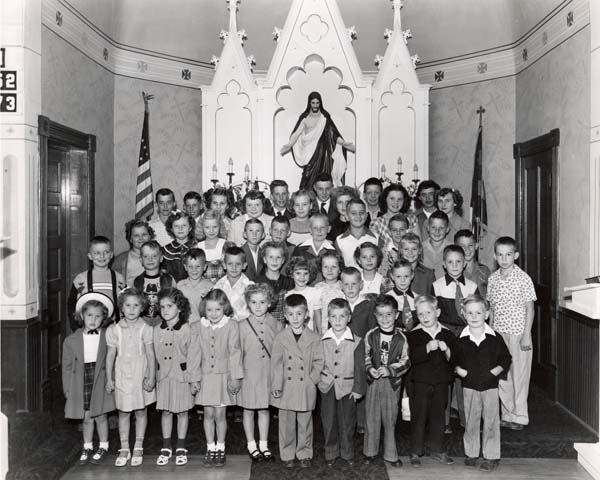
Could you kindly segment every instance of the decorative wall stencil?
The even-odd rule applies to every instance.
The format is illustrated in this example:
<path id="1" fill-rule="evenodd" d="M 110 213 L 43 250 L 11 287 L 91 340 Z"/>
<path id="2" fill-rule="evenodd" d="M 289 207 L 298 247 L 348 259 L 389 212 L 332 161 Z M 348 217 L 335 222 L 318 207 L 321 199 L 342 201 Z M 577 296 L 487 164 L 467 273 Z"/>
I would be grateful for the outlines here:
<path id="1" fill-rule="evenodd" d="M 102 54 L 105 61 L 108 61 L 109 56 L 109 52 L 107 48 L 105 47 L 103 50 L 103 54 Z"/>
<path id="2" fill-rule="evenodd" d="M 435 72 L 434 77 L 435 82 L 440 82 L 444 80 L 444 71 L 443 71 L 440 70 Z"/>
<path id="3" fill-rule="evenodd" d="M 191 72 L 190 70 L 186 68 L 181 71 L 181 75 L 183 80 L 190 80 L 191 78 Z"/>
<path id="4" fill-rule="evenodd" d="M 63 17 L 61 12 L 57 10 L 55 18 L 56 23 L 58 26 L 62 26 L 63 21 Z"/>
<path id="5" fill-rule="evenodd" d="M 140 60 L 140 61 L 137 62 L 137 67 L 140 72 L 146 72 L 148 69 L 148 63 Z"/>
<path id="6" fill-rule="evenodd" d="M 573 11 L 569 11 L 567 14 L 567 26 L 570 27 L 573 25 L 574 21 L 574 15 Z"/>
<path id="7" fill-rule="evenodd" d="M 311 14 L 307 19 L 300 27 L 300 31 L 307 40 L 312 43 L 317 43 L 328 33 L 329 27 L 327 23 L 322 20 L 320 16 L 316 14 Z"/>
<path id="8" fill-rule="evenodd" d="M 392 38 L 393 32 L 393 30 L 389 28 L 386 28 L 384 31 L 384 38 L 387 42 L 389 44 Z"/>
<path id="9" fill-rule="evenodd" d="M 480 74 L 486 73 L 488 67 L 486 62 L 480 62 L 477 66 L 477 72 Z"/>
<path id="10" fill-rule="evenodd" d="M 225 43 L 229 35 L 229 32 L 226 30 L 222 29 L 219 34 L 219 38 Z"/>
<path id="11" fill-rule="evenodd" d="M 408 40 L 412 38 L 412 33 L 410 29 L 409 29 L 402 31 L 402 35 L 406 45 L 407 43 L 408 45 Z"/>
<path id="12" fill-rule="evenodd" d="M 522 57 L 524 61 L 527 61 L 528 59 L 528 49 L 526 48 L 525 47 L 522 51 Z"/>

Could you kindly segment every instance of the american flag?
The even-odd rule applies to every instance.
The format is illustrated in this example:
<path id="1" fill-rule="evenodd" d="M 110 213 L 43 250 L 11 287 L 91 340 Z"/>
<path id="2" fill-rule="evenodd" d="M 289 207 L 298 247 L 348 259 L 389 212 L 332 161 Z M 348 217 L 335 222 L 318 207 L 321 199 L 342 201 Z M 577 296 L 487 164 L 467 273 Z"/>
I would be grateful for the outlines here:
<path id="1" fill-rule="evenodd" d="M 148 101 L 153 96 L 144 94 L 145 108 L 142 132 L 138 166 L 138 170 L 136 192 L 136 198 L 135 219 L 147 219 L 154 213 L 153 193 L 150 163 L 149 123 Z"/>
<path id="2" fill-rule="evenodd" d="M 472 182 L 471 202 L 470 202 L 473 231 L 476 242 L 479 242 L 484 231 L 487 227 L 488 220 L 487 215 L 487 210 L 485 189 L 483 177 L 482 140 L 482 127 L 480 123 L 478 133 L 474 161 L 474 168 Z"/>

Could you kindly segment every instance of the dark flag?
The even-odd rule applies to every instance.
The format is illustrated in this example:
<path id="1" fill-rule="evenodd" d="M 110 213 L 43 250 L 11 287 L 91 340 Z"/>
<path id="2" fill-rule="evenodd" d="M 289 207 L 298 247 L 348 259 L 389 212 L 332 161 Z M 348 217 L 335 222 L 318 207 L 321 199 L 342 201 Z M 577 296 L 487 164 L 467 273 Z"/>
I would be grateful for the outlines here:
<path id="1" fill-rule="evenodd" d="M 147 219 L 154 213 L 153 191 L 150 164 L 149 122 L 148 100 L 153 96 L 144 94 L 144 99 L 145 107 L 138 166 L 138 170 L 136 192 L 136 196 L 135 219 Z"/>
<path id="2" fill-rule="evenodd" d="M 487 211 L 485 190 L 482 167 L 482 126 L 480 122 L 478 133 L 474 159 L 474 168 L 472 182 L 471 200 L 470 204 L 472 216 L 471 216 L 473 232 L 476 242 L 480 241 L 484 228 L 487 229 Z"/>

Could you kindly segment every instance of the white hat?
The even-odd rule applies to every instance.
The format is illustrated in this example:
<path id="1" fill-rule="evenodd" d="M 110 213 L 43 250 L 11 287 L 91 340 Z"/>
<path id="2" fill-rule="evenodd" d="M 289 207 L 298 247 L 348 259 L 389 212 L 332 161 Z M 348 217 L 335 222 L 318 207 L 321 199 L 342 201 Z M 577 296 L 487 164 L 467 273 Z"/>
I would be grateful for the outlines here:
<path id="1" fill-rule="evenodd" d="M 108 312 L 107 318 L 110 318 L 112 316 L 114 309 L 114 305 L 112 300 L 107 296 L 101 293 L 97 292 L 89 292 L 80 296 L 77 301 L 76 306 L 76 312 L 80 313 L 82 308 L 87 302 L 92 301 L 97 301 L 103 304 L 107 308 Z"/>

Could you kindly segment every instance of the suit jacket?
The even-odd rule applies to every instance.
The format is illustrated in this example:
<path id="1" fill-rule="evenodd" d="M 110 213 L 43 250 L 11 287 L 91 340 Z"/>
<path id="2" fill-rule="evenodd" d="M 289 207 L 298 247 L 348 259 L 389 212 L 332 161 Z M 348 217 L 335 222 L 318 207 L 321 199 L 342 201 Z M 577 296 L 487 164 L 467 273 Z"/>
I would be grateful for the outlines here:
<path id="1" fill-rule="evenodd" d="M 282 215 L 287 218 L 289 219 L 293 218 L 294 214 L 294 212 L 287 208 L 282 211 Z M 265 213 L 266 213 L 274 218 L 278 215 L 277 214 L 275 210 L 272 206 L 268 209 L 265 209 Z"/>
<path id="2" fill-rule="evenodd" d="M 62 361 L 62 377 L 63 391 L 66 398 L 65 411 L 65 418 L 84 419 L 84 353 L 83 328 L 80 328 L 66 338 L 63 344 Z M 115 403 L 114 394 L 106 394 L 106 344 L 105 329 L 100 329 L 100 338 L 95 368 L 93 388 L 90 403 L 90 415 L 94 417 L 115 410 Z"/>
<path id="3" fill-rule="evenodd" d="M 241 247 L 244 252 L 246 259 L 247 267 L 244 272 L 248 279 L 254 282 L 258 275 L 262 271 L 264 267 L 261 248 L 260 250 L 260 246 L 257 252 L 257 264 L 255 265 L 253 256 L 249 246 L 247 242 Z"/>
<path id="4" fill-rule="evenodd" d="M 390 372 L 389 380 L 393 389 L 396 390 L 400 387 L 402 375 L 406 373 L 410 367 L 408 351 L 408 343 L 404 334 L 396 327 L 389 349 L 387 367 Z M 368 374 L 370 368 L 378 369 L 381 365 L 380 330 L 378 326 L 368 332 L 365 341 L 365 368 L 367 372 L 367 382 L 371 383 L 376 380 Z M 386 380 L 381 378 L 379 380 Z"/>
<path id="5" fill-rule="evenodd" d="M 271 404 L 281 409 L 297 411 L 309 411 L 314 410 L 316 401 L 316 386 L 320 380 L 321 372 L 324 366 L 324 354 L 319 335 L 305 327 L 300 338 L 296 342 L 291 328 L 287 327 L 274 338 L 271 362 L 271 391 L 282 391 L 281 398 L 272 397 Z"/>
<path id="6" fill-rule="evenodd" d="M 375 316 L 375 301 L 371 299 L 367 298 L 366 299 L 354 306 L 351 317 L 351 321 L 349 326 L 353 333 L 361 338 L 365 338 L 366 333 L 377 326 L 377 322 Z"/>
<path id="7" fill-rule="evenodd" d="M 362 339 L 354 334 L 350 333 L 350 338 L 344 339 L 338 346 L 328 331 L 322 339 L 322 343 L 325 357 L 325 364 L 323 372 L 327 371 L 329 375 L 321 377 L 318 387 L 321 392 L 326 393 L 333 387 L 335 392 L 336 399 L 341 399 L 354 392 L 364 396 L 366 393 L 366 372 L 364 367 L 365 351 L 364 343 Z"/>

